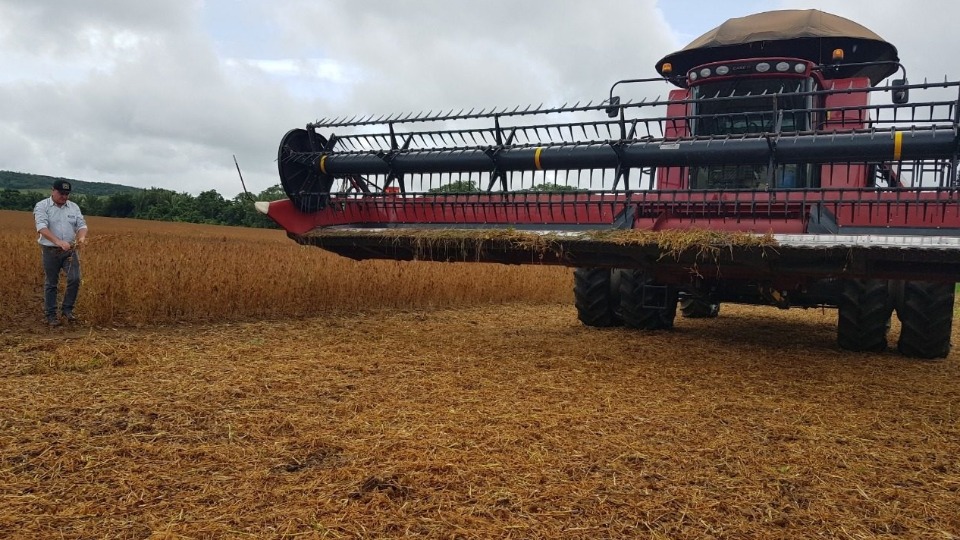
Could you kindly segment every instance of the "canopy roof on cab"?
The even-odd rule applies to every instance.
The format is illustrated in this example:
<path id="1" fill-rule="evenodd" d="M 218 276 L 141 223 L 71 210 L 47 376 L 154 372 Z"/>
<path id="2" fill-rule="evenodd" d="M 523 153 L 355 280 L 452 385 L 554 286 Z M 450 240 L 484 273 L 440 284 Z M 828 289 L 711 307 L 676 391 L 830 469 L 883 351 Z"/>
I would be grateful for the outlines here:
<path id="1" fill-rule="evenodd" d="M 804 59 L 820 64 L 833 64 L 832 51 L 840 47 L 845 53 L 844 63 L 881 62 L 899 62 L 897 48 L 865 27 L 848 19 L 818 10 L 811 9 L 771 11 L 730 19 L 696 39 L 681 50 L 666 56 L 656 64 L 657 71 L 663 75 L 662 68 L 665 63 L 672 64 L 672 74 L 680 77 L 675 82 L 683 84 L 682 77 L 693 67 L 712 62 L 761 57 L 787 57 Z M 874 86 L 898 69 L 893 63 L 876 65 L 842 68 L 824 74 L 830 78 L 868 77 Z"/>

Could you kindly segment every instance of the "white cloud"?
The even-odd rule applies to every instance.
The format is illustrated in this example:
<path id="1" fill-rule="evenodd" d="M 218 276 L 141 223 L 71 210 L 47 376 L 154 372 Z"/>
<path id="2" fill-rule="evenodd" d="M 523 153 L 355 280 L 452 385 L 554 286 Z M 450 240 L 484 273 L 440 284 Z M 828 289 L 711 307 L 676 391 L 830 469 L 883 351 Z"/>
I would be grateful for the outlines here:
<path id="1" fill-rule="evenodd" d="M 335 61 L 315 58 L 291 59 L 228 59 L 226 63 L 231 67 L 235 67 L 239 65 L 244 65 L 258 69 L 270 75 L 294 77 L 304 77 L 327 80 L 336 83 L 345 83 L 349 82 L 346 75 L 347 71 L 343 65 Z"/>
<path id="2" fill-rule="evenodd" d="M 131 2 L 127 0 L 0 0 L 0 168 L 195 192 L 214 188 L 229 197 L 240 190 L 231 156 L 236 153 L 251 189 L 261 190 L 278 182 L 274 161 L 279 140 L 286 131 L 321 117 L 545 103 L 549 105 L 603 98 L 617 79 L 652 76 L 655 61 L 684 44 L 684 34 L 707 31 L 693 23 L 714 25 L 759 3 L 752 0 L 734 9 L 721 3 L 689 0 L 524 1 L 492 0 L 481 2 L 310 0 L 181 0 L 173 2 Z M 960 5 L 948 0 L 931 0 L 911 10 L 889 0 L 831 2 L 784 1 L 768 7 L 818 7 L 858 21 L 896 44 L 913 80 L 959 74 L 951 59 L 960 48 L 960 33 L 953 31 Z M 664 15 L 686 22 L 681 32 L 670 27 Z M 648 91 L 663 94 L 662 84 Z"/>
<path id="3" fill-rule="evenodd" d="M 842 2 L 834 2 L 799 0 L 781 0 L 782 7 L 789 9 L 820 9 L 852 20 L 868 28 L 897 47 L 902 62 L 913 80 L 932 79 L 942 79 L 945 74 L 955 79 L 960 78 L 960 68 L 953 59 L 956 50 L 960 50 L 960 34 L 956 30 L 957 22 L 960 18 L 960 4 L 952 0 L 929 0 L 909 6 L 892 0 L 846 0 Z"/>
<path id="4" fill-rule="evenodd" d="M 335 1 L 318 4 L 308 1 L 294 2 L 291 9 L 281 11 L 279 25 L 290 49 L 318 47 L 339 64 L 359 66 L 365 77 L 352 87 L 353 100 L 343 105 L 354 110 L 337 110 L 332 113 L 378 112 L 553 102 L 601 97 L 615 80 L 649 73 L 657 58 L 675 44 L 653 0 L 626 3 L 609 0 L 592 1 L 516 2 L 501 0 L 484 2 L 436 3 L 424 0 L 399 3 L 379 0 L 362 3 Z M 338 21 L 318 29 L 313 22 L 319 20 Z"/>

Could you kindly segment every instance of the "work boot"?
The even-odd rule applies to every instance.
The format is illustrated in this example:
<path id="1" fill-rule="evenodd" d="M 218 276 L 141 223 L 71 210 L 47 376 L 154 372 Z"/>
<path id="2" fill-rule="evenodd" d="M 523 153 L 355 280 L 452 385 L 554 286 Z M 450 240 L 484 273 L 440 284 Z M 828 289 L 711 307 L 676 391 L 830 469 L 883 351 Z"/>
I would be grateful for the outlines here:
<path id="1" fill-rule="evenodd" d="M 69 323 L 74 323 L 78 321 L 78 318 L 71 312 L 63 312 L 62 316 L 63 316 L 65 320 Z"/>
<path id="2" fill-rule="evenodd" d="M 48 317 L 47 319 L 47 323 L 49 327 L 53 328 L 61 326 L 61 322 L 58 318 L 54 316 L 55 317 Z"/>

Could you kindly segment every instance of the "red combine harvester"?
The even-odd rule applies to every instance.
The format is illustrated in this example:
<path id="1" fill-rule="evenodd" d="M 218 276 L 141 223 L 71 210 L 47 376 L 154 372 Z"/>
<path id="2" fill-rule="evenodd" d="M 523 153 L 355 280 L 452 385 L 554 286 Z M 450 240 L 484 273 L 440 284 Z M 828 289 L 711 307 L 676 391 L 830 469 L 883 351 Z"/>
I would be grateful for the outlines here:
<path id="1" fill-rule="evenodd" d="M 687 317 L 715 317 L 722 302 L 798 307 L 837 307 L 839 347 L 855 351 L 884 351 L 893 310 L 903 324 L 897 348 L 904 356 L 942 358 L 949 353 L 956 281 L 960 281 L 959 82 L 909 84 L 894 46 L 852 21 L 815 10 L 768 12 L 731 20 L 657 63 L 659 78 L 618 81 L 599 104 L 322 120 L 286 133 L 278 150 L 279 173 L 289 199 L 256 205 L 298 241 L 357 259 L 374 258 L 568 265 L 576 268 L 574 292 L 580 320 L 587 325 L 656 329 L 672 327 L 678 306 Z M 618 85 L 658 83 L 675 85 L 667 100 L 623 101 L 613 93 Z"/>

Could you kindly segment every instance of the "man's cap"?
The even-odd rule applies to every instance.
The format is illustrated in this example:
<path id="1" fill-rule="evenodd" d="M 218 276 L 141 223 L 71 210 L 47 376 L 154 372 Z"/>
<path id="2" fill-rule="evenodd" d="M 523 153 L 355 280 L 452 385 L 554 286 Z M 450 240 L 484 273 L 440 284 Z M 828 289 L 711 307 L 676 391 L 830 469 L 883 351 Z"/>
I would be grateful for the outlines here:
<path id="1" fill-rule="evenodd" d="M 65 180 L 58 180 L 53 183 L 53 189 L 54 189 L 63 193 L 70 193 L 72 188 L 71 183 Z"/>

